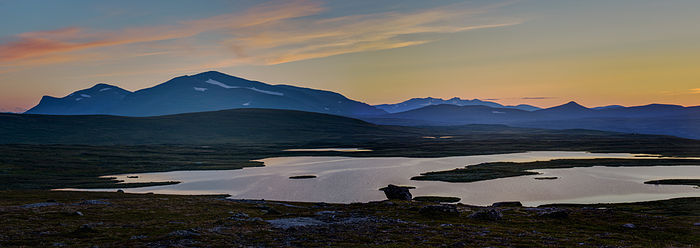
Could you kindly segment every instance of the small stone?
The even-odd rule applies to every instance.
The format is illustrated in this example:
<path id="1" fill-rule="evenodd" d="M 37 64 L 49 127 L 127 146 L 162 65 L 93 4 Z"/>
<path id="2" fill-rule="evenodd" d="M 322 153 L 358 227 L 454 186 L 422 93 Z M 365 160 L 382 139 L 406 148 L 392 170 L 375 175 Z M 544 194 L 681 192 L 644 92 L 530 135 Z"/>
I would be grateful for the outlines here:
<path id="1" fill-rule="evenodd" d="M 85 215 L 81 212 L 79 211 L 75 211 L 77 212 L 74 212 L 74 214 L 79 216 L 83 216 Z"/>
<path id="2" fill-rule="evenodd" d="M 635 225 L 631 223 L 628 223 L 621 225 L 626 228 L 630 228 L 631 229 L 636 228 L 636 225 Z"/>
<path id="3" fill-rule="evenodd" d="M 248 218 L 249 216 L 250 215 L 240 212 L 233 214 L 232 218 L 233 217 L 238 218 Z"/>
<path id="4" fill-rule="evenodd" d="M 259 217 L 252 217 L 254 218 L 250 218 L 245 221 L 249 221 L 254 222 L 259 221 L 263 221 L 263 219 Z"/>

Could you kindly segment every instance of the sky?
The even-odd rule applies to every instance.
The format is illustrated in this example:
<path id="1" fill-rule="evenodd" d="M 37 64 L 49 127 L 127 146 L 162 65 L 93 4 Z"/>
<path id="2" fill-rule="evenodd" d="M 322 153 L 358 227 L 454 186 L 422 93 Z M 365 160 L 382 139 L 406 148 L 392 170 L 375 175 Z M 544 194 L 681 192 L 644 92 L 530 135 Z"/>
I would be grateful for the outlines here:
<path id="1" fill-rule="evenodd" d="M 0 0 L 0 111 L 20 112 L 37 104 L 43 95 L 62 97 L 98 83 L 108 83 L 132 91 L 160 84 L 174 77 L 213 70 L 249 79 L 275 84 L 285 84 L 336 91 L 352 99 L 372 104 L 393 103 L 416 97 L 486 99 L 505 104 L 529 104 L 542 107 L 554 106 L 573 100 L 588 107 L 618 104 L 627 106 L 661 103 L 689 106 L 700 104 L 700 0 L 533 0 L 415 1 L 393 0 L 347 1 L 343 0 L 245 1 L 188 0 L 118 1 L 65 0 L 61 1 L 27 0 Z"/>

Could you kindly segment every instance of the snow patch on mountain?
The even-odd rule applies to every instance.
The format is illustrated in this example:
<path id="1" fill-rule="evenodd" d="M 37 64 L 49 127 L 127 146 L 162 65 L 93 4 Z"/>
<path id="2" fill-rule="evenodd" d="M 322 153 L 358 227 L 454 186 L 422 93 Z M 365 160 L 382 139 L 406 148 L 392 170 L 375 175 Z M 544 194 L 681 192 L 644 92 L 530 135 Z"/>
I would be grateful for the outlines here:
<path id="1" fill-rule="evenodd" d="M 207 88 L 194 87 L 192 88 L 196 91 L 204 92 L 208 90 Z"/>
<path id="2" fill-rule="evenodd" d="M 272 95 L 283 96 L 284 94 L 280 92 L 269 91 L 260 89 L 253 87 L 247 87 L 231 86 L 218 81 L 211 79 L 206 80 L 208 81 L 204 81 L 207 83 L 219 86 L 223 88 L 229 89 L 238 88 L 243 88 L 247 89 L 266 94 Z"/>
<path id="3" fill-rule="evenodd" d="M 248 89 L 262 93 L 267 94 L 281 96 L 285 95 L 284 94 L 280 92 L 269 91 L 258 89 L 254 87 L 245 87 Z"/>
<path id="4" fill-rule="evenodd" d="M 91 95 L 86 94 L 82 94 L 80 95 L 84 98 L 91 98 Z"/>
<path id="5" fill-rule="evenodd" d="M 223 88 L 229 89 L 234 88 L 241 88 L 237 86 L 233 86 L 227 85 L 218 81 L 211 79 L 206 80 L 208 81 L 204 81 L 207 83 L 219 86 Z"/>
<path id="6" fill-rule="evenodd" d="M 101 92 L 113 89 L 111 88 L 103 88 L 99 90 Z"/>

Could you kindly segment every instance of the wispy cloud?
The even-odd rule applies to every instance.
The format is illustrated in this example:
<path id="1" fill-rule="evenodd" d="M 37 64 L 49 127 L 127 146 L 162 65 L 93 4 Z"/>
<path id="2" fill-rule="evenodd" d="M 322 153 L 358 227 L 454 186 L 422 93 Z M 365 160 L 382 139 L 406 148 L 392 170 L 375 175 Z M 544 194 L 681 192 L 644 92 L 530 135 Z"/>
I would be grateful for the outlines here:
<path id="1" fill-rule="evenodd" d="M 92 30 L 76 27 L 18 34 L 12 41 L 0 45 L 0 66 L 26 66 L 105 58 L 129 56 L 152 56 L 180 52 L 177 48 L 154 45 L 151 51 L 135 51 L 129 49 L 129 45 L 193 38 L 198 50 L 215 57 L 214 61 L 198 67 L 219 68 L 245 64 L 276 64 L 349 53 L 397 48 L 424 44 L 439 39 L 436 35 L 453 33 L 476 29 L 500 27 L 519 24 L 521 20 L 495 20 L 483 17 L 484 13 L 508 3 L 502 3 L 479 6 L 460 4 L 412 12 L 387 12 L 365 15 L 354 15 L 321 18 L 317 14 L 324 12 L 324 6 L 317 2 L 299 0 L 292 1 L 264 3 L 244 11 L 195 20 L 184 21 L 170 25 L 125 28 L 120 30 Z M 110 49 L 115 46 L 122 49 Z"/>
<path id="2" fill-rule="evenodd" d="M 700 88 L 693 88 L 695 89 L 690 89 L 690 92 L 693 94 L 700 94 Z"/>
<path id="3" fill-rule="evenodd" d="M 528 100 L 543 100 L 554 99 L 557 97 L 522 97 L 519 99 Z"/>

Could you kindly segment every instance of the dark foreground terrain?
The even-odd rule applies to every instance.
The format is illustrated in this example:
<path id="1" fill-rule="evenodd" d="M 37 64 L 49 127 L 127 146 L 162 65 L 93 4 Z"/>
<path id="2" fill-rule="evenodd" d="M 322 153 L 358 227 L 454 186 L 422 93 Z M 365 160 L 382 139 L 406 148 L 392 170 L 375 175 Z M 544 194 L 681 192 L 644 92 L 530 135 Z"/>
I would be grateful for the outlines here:
<path id="1" fill-rule="evenodd" d="M 400 247 L 419 246 L 483 247 L 493 246 L 508 247 L 693 247 L 700 243 L 700 198 L 685 198 L 662 201 L 624 204 L 543 206 L 535 208 L 518 207 L 512 204 L 491 208 L 423 202 L 391 201 L 351 204 L 291 203 L 263 201 L 230 200 L 220 196 L 186 196 L 142 194 L 32 191 L 2 191 L 0 201 L 0 247 L 30 246 L 35 247 L 158 247 L 284 246 L 297 247 L 322 246 L 364 246 Z"/>

